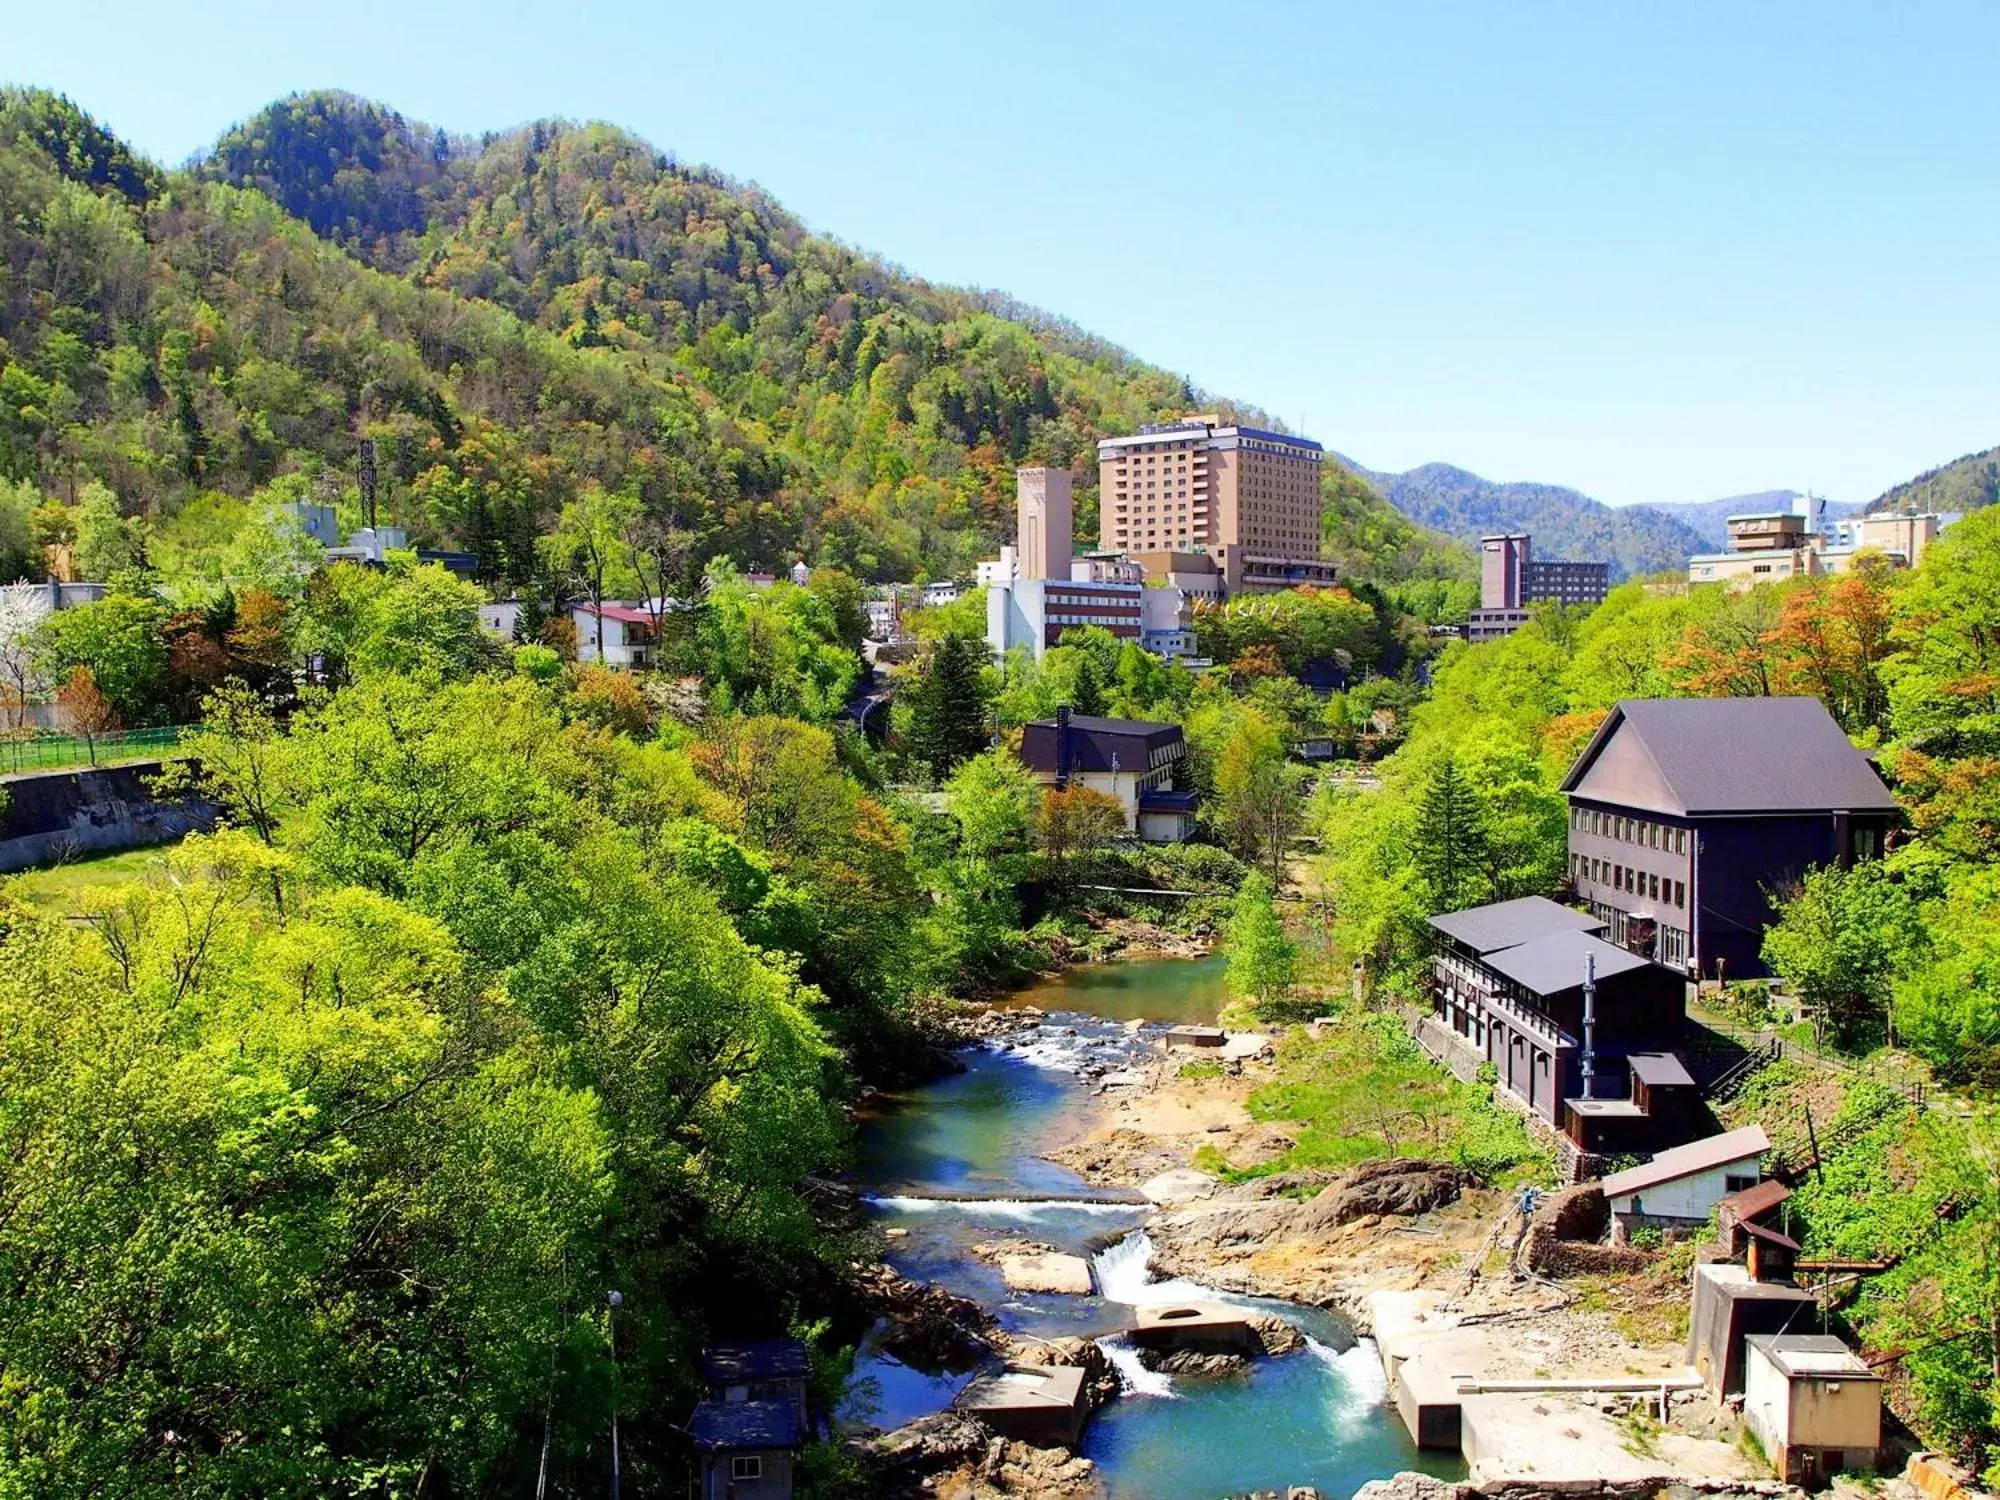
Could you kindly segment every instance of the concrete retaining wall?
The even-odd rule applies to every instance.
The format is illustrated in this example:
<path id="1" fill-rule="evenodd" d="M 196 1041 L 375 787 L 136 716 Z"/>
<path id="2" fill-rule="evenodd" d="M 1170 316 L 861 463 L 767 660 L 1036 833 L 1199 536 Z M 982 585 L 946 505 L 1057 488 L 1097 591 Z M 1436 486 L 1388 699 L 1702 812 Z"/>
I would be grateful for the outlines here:
<path id="1" fill-rule="evenodd" d="M 110 767 L 0 778 L 7 804 L 0 811 L 0 872 L 11 873 L 83 856 L 164 843 L 213 826 L 218 809 L 200 799 L 156 800 L 149 781 L 162 768 L 159 761 Z"/>

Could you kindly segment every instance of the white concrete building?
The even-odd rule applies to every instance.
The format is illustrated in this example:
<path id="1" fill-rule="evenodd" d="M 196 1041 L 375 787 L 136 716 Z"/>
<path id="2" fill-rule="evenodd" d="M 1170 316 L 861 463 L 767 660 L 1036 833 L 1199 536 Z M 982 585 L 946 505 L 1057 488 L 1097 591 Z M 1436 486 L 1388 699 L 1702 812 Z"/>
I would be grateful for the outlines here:
<path id="1" fill-rule="evenodd" d="M 1881 1444 L 1883 1380 L 1837 1337 L 1815 1334 L 1750 1335 L 1748 1338 L 1743 1417 L 1783 1482 L 1816 1491 L 1837 1473 L 1874 1470 Z"/>
<path id="2" fill-rule="evenodd" d="M 602 665 L 628 669 L 650 665 L 654 659 L 658 641 L 653 614 L 633 605 L 607 602 L 600 610 L 586 603 L 576 604 L 571 611 L 576 634 L 578 663 L 598 664 L 598 621 L 602 619 Z"/>
<path id="3" fill-rule="evenodd" d="M 513 641 L 522 608 L 518 600 L 510 599 L 483 603 L 479 610 L 479 621 L 482 629 L 491 636 L 504 641 Z"/>
<path id="4" fill-rule="evenodd" d="M 1600 1184 L 1612 1216 L 1614 1239 L 1623 1239 L 1637 1227 L 1693 1227 L 1705 1225 L 1717 1204 L 1727 1196 L 1757 1185 L 1763 1178 L 1762 1162 L 1771 1145 L 1762 1127 L 1753 1125 L 1662 1151 L 1648 1163 L 1604 1178 Z"/>
<path id="5" fill-rule="evenodd" d="M 1193 835 L 1197 803 L 1194 792 L 1173 790 L 1176 769 L 1186 758 L 1185 740 L 1179 725 L 1073 715 L 1064 707 L 1053 720 L 1024 725 L 1019 753 L 1022 761 L 1044 786 L 1089 788 L 1115 799 L 1124 811 L 1127 832 L 1147 842 L 1179 842 Z"/>

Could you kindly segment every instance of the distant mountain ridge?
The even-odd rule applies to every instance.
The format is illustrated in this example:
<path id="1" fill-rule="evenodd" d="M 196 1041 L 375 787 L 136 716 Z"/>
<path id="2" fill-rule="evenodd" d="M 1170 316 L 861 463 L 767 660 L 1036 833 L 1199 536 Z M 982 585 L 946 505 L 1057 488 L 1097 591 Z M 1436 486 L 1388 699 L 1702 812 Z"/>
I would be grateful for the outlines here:
<path id="1" fill-rule="evenodd" d="M 1524 531 L 1531 534 L 1537 556 L 1609 562 L 1615 578 L 1684 571 L 1689 555 L 1712 549 L 1705 532 L 1662 507 L 1612 507 L 1570 488 L 1531 482 L 1496 482 L 1448 464 L 1433 462 L 1400 474 L 1375 471 L 1337 454 L 1339 461 L 1367 480 L 1394 506 L 1417 523 L 1469 540 L 1497 531 Z"/>
<path id="2" fill-rule="evenodd" d="M 1869 512 L 1902 511 L 1963 512 L 1981 508 L 2000 500 L 2000 446 L 1970 454 L 1930 470 L 1885 492 L 1866 506 Z"/>

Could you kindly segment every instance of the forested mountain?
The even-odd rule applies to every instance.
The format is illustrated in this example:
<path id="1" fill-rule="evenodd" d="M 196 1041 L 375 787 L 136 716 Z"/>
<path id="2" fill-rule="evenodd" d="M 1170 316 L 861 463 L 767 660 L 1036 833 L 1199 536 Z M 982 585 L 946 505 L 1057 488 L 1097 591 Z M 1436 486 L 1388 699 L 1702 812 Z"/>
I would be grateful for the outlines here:
<path id="1" fill-rule="evenodd" d="M 472 550 L 488 583 L 518 587 L 538 575 L 537 542 L 565 501 L 594 486 L 636 495 L 655 528 L 689 536 L 690 566 L 719 552 L 764 567 L 801 555 L 875 579 L 961 574 L 1010 530 L 1013 465 L 1031 460 L 1079 467 L 1079 534 L 1095 526 L 1094 439 L 1199 405 L 1270 423 L 1055 319 L 990 293 L 936 287 L 805 228 L 760 191 L 677 160 L 610 126 L 543 122 L 477 140 L 454 138 L 354 97 L 330 92 L 285 99 L 231 130 L 188 173 L 168 174 L 140 160 L 64 100 L 12 90 L 0 103 L 0 479 L 26 483 L 0 533 L 44 498 L 70 503 L 93 481 L 108 487 L 126 521 L 170 542 L 199 498 L 208 520 L 266 487 L 326 494 L 358 522 L 357 443 L 376 440 L 385 514 L 418 541 Z M 1365 488 L 1329 466 L 1328 550 L 1350 569 L 1388 581 L 1463 568 Z M 53 512 L 40 529 L 60 541 L 67 520 Z"/>
<path id="2" fill-rule="evenodd" d="M 1780 489 L 1734 495 L 1710 501 L 1666 503 L 1634 507 L 1634 510 L 1652 511 L 1686 526 L 1701 536 L 1706 551 L 1724 551 L 1728 542 L 1726 519 L 1730 516 L 1762 511 L 1793 510 L 1801 496 L 1799 491 Z M 1829 505 L 1829 512 L 1843 509 Z"/>
<path id="3" fill-rule="evenodd" d="M 1529 482 L 1498 483 L 1449 465 L 1434 462 L 1400 474 L 1373 472 L 1344 459 L 1396 507 L 1419 524 L 1470 540 L 1494 531 L 1510 530 L 1531 532 L 1537 556 L 1609 561 L 1616 577 L 1684 569 L 1688 555 L 1708 549 L 1701 531 L 1664 511 L 1646 507 L 1613 508 L 1569 488 Z"/>
<path id="4" fill-rule="evenodd" d="M 1883 493 L 1866 507 L 1869 511 L 1966 512 L 2000 501 L 2000 446 L 1969 455 L 1928 471 Z"/>

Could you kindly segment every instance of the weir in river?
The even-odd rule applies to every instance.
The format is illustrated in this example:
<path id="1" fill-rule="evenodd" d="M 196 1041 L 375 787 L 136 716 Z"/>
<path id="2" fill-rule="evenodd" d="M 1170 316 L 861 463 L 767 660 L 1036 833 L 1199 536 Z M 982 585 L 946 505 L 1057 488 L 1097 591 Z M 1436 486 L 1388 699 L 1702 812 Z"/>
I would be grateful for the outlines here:
<path id="1" fill-rule="evenodd" d="M 902 1273 L 983 1303 L 1015 1334 L 1098 1338 L 1119 1373 L 1124 1394 L 1094 1414 L 1080 1450 L 1096 1462 L 1113 1500 L 1198 1500 L 1256 1489 L 1312 1484 L 1330 1496 L 1344 1496 L 1369 1479 L 1411 1468 L 1456 1475 L 1458 1466 L 1416 1449 L 1387 1405 L 1380 1361 L 1343 1321 L 1322 1309 L 1228 1294 L 1187 1281 L 1155 1282 L 1148 1274 L 1147 1203 L 1088 1183 L 1039 1155 L 1087 1130 L 1093 1112 L 1082 1069 L 1117 1070 L 1157 1045 L 1160 1023 L 1213 1022 L 1222 997 L 1219 959 L 1133 961 L 1078 970 L 1016 998 L 1050 1013 L 1029 1036 L 970 1050 L 965 1073 L 935 1081 L 889 1103 L 863 1126 L 859 1162 L 872 1209 L 885 1227 L 901 1229 L 886 1257 Z M 1283 1317 L 1306 1337 L 1301 1352 L 1255 1360 L 1247 1376 L 1177 1378 L 1146 1370 L 1121 1336 L 1137 1306 L 1192 1299 L 1220 1301 Z M 845 1426 L 891 1428 L 946 1406 L 970 1377 L 916 1371 L 864 1345 L 842 1414 Z M 971 1252 L 975 1244 L 1008 1238 L 1031 1239 L 1090 1259 L 1097 1293 L 1088 1297 L 1024 1294 L 1008 1290 L 996 1266 Z"/>

